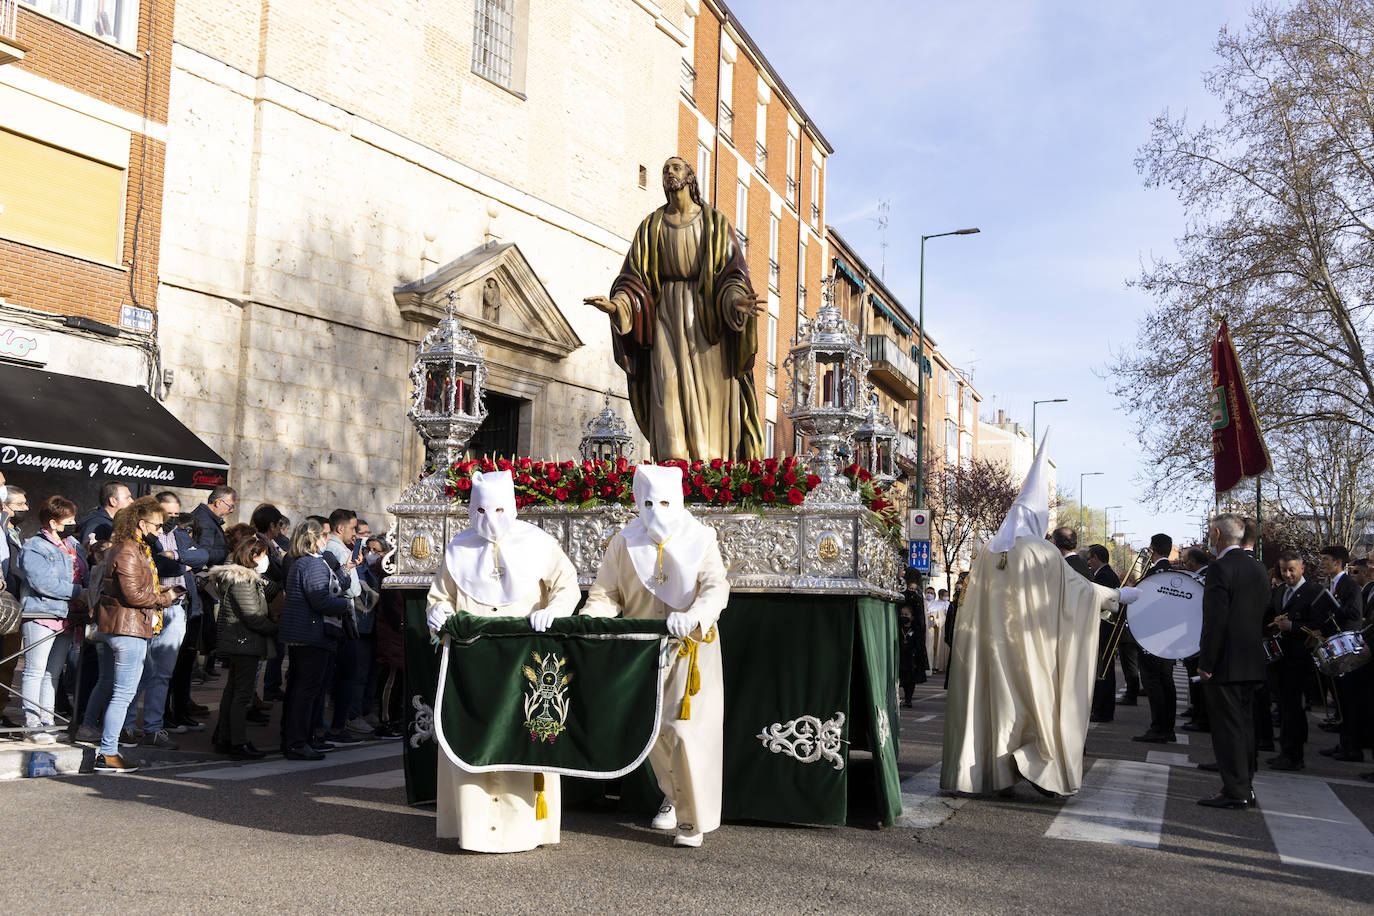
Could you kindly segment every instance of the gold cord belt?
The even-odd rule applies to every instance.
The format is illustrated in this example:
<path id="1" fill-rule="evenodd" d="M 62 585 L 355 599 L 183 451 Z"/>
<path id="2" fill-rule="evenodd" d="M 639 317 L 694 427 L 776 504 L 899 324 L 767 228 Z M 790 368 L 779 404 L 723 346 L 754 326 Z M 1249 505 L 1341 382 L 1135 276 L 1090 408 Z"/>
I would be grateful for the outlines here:
<path id="1" fill-rule="evenodd" d="M 687 685 L 677 719 L 682 720 L 689 720 L 691 713 L 690 699 L 700 691 L 701 681 L 697 660 L 699 643 L 713 643 L 716 639 L 716 630 L 713 625 L 700 641 L 686 637 L 682 638 L 678 654 L 678 658 L 685 657 L 689 659 Z"/>

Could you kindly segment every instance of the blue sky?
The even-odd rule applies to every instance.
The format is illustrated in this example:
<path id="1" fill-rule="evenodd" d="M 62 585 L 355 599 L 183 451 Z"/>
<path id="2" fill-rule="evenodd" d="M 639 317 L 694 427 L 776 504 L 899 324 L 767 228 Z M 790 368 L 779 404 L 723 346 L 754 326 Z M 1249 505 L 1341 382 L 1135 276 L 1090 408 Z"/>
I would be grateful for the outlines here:
<path id="1" fill-rule="evenodd" d="M 1217 63 L 1212 48 L 1223 25 L 1243 26 L 1250 3 L 1113 0 L 1109 2 L 939 2 L 729 0 L 730 7 L 833 146 L 828 175 L 827 218 L 876 270 L 883 260 L 875 217 L 880 198 L 890 201 L 886 282 L 912 314 L 918 309 L 919 236 L 977 225 L 982 234 L 938 239 L 926 243 L 926 328 L 955 364 L 970 370 L 987 414 L 1000 408 L 1029 428 L 1032 400 L 1067 396 L 1069 403 L 1039 406 L 1039 427 L 1052 426 L 1051 455 L 1058 463 L 1060 488 L 1076 497 L 1081 472 L 1105 471 L 1086 480 L 1086 502 L 1095 508 L 1121 504 L 1122 528 L 1140 541 L 1159 529 L 1189 542 L 1196 536 L 1211 495 L 1207 485 L 1180 484 L 1185 508 L 1159 511 L 1140 502 L 1138 435 L 1100 377 L 1112 349 L 1130 345 L 1150 300 L 1125 285 L 1145 258 L 1170 255 L 1184 215 L 1171 191 L 1145 188 L 1133 162 L 1154 117 L 1166 109 L 1194 120 L 1210 118 L 1218 108 L 1202 88 L 1202 73 Z"/>

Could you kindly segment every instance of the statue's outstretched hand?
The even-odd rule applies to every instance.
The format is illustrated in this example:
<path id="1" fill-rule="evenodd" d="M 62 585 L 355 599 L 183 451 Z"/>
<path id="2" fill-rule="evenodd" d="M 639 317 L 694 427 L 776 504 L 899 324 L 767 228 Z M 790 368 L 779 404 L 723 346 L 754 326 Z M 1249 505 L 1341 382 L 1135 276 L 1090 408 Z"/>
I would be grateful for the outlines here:
<path id="1" fill-rule="evenodd" d="M 755 293 L 739 291 L 732 299 L 732 305 L 738 317 L 742 320 L 762 314 L 764 310 L 764 306 L 759 297 Z"/>
<path id="2" fill-rule="evenodd" d="M 592 306 L 600 310 L 609 315 L 614 315 L 617 310 L 616 306 L 608 297 L 601 296 L 584 297 L 584 303 Z"/>

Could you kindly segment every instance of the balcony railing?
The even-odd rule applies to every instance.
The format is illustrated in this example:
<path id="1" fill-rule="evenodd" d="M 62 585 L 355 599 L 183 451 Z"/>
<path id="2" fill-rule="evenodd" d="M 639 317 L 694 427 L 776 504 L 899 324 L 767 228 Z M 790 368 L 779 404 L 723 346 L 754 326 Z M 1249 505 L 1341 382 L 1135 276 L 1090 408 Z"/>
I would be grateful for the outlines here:
<path id="1" fill-rule="evenodd" d="M 779 288 L 779 281 L 780 269 L 777 261 L 770 258 L 769 263 L 769 287 L 776 293 Z"/>
<path id="2" fill-rule="evenodd" d="M 810 208 L 811 212 L 811 221 L 813 225 L 817 224 L 819 221 L 819 213 L 820 213 L 818 205 L 813 203 Z"/>
<path id="3" fill-rule="evenodd" d="M 777 389 L 777 366 L 772 363 L 768 363 L 766 369 L 766 384 L 768 393 L 775 394 Z"/>
<path id="4" fill-rule="evenodd" d="M 795 177 L 788 175 L 786 179 L 786 192 L 788 202 L 796 206 L 798 198 L 799 188 L 799 184 Z"/>
<path id="5" fill-rule="evenodd" d="M 748 243 L 748 236 L 741 230 L 736 229 L 736 232 L 739 245 L 743 254 L 747 255 Z"/>
<path id="6" fill-rule="evenodd" d="M 803 285 L 799 285 L 797 292 L 797 307 L 799 312 L 805 312 L 806 304 L 807 288 Z"/>
<path id="7" fill-rule="evenodd" d="M 908 355 L 893 341 L 882 335 L 869 335 L 867 340 L 868 356 L 871 363 L 870 376 L 893 395 L 902 400 L 909 400 L 917 397 L 919 392 L 917 367 Z"/>
<path id="8" fill-rule="evenodd" d="M 733 113 L 730 107 L 722 101 L 719 106 L 718 124 L 719 130 L 723 138 L 733 143 L 732 137 L 733 133 Z"/>
<path id="9" fill-rule="evenodd" d="M 15 39 L 17 26 L 17 0 L 0 0 L 0 39 Z"/>
<path id="10" fill-rule="evenodd" d="M 697 74 L 693 66 L 685 59 L 681 59 L 680 86 L 682 92 L 690 99 L 694 99 Z"/>
<path id="11" fill-rule="evenodd" d="M 756 142 L 755 157 L 755 167 L 762 174 L 766 175 L 767 169 L 768 152 L 766 147 L 761 143 Z"/>
<path id="12" fill-rule="evenodd" d="M 901 434 L 897 436 L 894 454 L 896 461 L 908 469 L 914 470 L 918 463 L 917 457 L 918 451 L 914 435 Z"/>

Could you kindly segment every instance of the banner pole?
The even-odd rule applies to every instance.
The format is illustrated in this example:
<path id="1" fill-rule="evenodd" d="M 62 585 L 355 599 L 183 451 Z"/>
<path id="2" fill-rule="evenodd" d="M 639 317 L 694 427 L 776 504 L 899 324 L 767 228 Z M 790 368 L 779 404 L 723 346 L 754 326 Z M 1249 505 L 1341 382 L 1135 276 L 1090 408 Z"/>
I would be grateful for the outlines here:
<path id="1" fill-rule="evenodd" d="M 1257 527 L 1255 551 L 1256 553 L 1256 558 L 1263 562 L 1262 556 L 1263 538 L 1261 493 L 1262 479 L 1262 475 L 1256 475 L 1256 513 Z"/>

